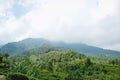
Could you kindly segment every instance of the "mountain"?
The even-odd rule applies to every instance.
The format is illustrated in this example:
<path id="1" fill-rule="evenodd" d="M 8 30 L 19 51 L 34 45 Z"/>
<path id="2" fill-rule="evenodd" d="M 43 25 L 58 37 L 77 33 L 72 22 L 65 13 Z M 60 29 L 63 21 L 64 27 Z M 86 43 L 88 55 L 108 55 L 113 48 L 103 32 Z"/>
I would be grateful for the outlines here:
<path id="1" fill-rule="evenodd" d="M 50 41 L 40 38 L 27 38 L 29 39 L 21 40 L 23 41 L 9 43 L 5 45 L 0 48 L 0 52 L 5 53 L 23 53 L 28 51 L 29 53 L 29 50 L 34 49 L 34 51 L 39 49 L 40 46 L 41 48 L 44 44 L 45 47 L 45 45 L 47 46 L 56 47 L 62 49 L 71 49 L 76 51 L 81 52 L 84 54 L 95 56 L 110 57 L 110 56 L 114 57 L 115 56 L 119 56 L 120 58 L 120 52 L 118 51 L 104 49 L 93 46 L 88 45 L 79 43 L 70 43 L 60 42 Z"/>
<path id="2" fill-rule="evenodd" d="M 60 44 L 55 44 L 56 46 L 60 46 L 65 48 L 69 48 L 76 51 L 81 52 L 84 54 L 95 56 L 100 56 L 104 57 L 111 56 L 120 56 L 120 52 L 118 51 L 105 49 L 97 47 L 84 44 L 76 43 L 58 43 Z"/>
<path id="3" fill-rule="evenodd" d="M 1 49 L 2 45 L 0 42 L 0 47 Z"/>
<path id="4" fill-rule="evenodd" d="M 43 43 L 47 41 L 43 39 L 37 39 L 27 38 L 29 39 L 21 40 L 23 41 L 9 43 L 5 45 L 0 48 L 0 52 L 5 53 L 22 53 L 31 49 L 36 48 L 42 45 L 43 44 L 45 44 Z"/>
<path id="5" fill-rule="evenodd" d="M 0 43 L 0 49 L 4 44 L 1 40 Z"/>

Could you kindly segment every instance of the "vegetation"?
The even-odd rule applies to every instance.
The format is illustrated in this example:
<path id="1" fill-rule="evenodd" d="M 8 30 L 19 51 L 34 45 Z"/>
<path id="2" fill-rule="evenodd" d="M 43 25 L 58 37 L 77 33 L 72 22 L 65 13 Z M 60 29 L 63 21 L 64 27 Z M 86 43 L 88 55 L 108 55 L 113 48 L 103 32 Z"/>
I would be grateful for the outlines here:
<path id="1" fill-rule="evenodd" d="M 70 48 L 68 49 L 70 49 L 83 53 L 90 56 L 98 57 L 102 58 L 100 57 L 104 58 L 111 57 L 111 58 L 116 57 L 120 57 L 120 52 L 118 51 L 104 49 L 93 46 L 85 45 L 87 44 L 75 43 L 69 43 L 59 42 L 51 41 L 40 38 L 27 38 L 29 39 L 25 39 L 21 41 L 9 43 L 1 46 L 0 48 L 0 52 L 3 53 L 8 53 L 12 54 L 17 53 L 21 53 L 19 54 L 26 53 L 28 51 L 30 53 L 36 52 L 39 53 L 42 51 L 44 51 L 46 54 L 45 50 L 47 50 L 46 48 L 49 46 L 53 47 L 57 47 L 62 50 Z M 38 48 L 37 50 L 35 49 Z"/>
<path id="2" fill-rule="evenodd" d="M 70 50 L 71 49 L 66 50 L 62 50 L 62 51 L 55 48 L 51 48 L 47 47 L 43 49 L 36 48 L 38 49 L 33 49 L 23 54 L 15 54 L 9 55 L 8 53 L 4 54 L 1 53 L 0 56 L 0 75 L 5 75 L 6 77 L 6 79 L 4 79 L 0 78 L 0 80 L 98 80 L 120 80 L 120 60 L 119 58 L 115 59 L 107 59 L 97 58 L 86 56 L 77 52 Z"/>

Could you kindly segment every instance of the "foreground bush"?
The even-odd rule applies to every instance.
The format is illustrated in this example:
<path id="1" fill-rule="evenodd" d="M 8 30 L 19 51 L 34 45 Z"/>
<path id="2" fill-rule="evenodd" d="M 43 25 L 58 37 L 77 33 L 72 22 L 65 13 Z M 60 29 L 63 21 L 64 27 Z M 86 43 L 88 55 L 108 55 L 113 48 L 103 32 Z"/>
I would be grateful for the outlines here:
<path id="1" fill-rule="evenodd" d="M 29 80 L 28 77 L 24 76 L 26 75 L 18 74 L 10 74 L 7 76 L 7 80 Z"/>

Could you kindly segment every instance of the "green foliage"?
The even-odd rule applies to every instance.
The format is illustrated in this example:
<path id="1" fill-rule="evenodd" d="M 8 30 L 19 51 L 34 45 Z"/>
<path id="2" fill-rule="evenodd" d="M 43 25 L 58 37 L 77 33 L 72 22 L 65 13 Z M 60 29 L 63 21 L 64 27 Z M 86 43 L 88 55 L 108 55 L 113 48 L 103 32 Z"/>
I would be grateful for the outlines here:
<path id="1" fill-rule="evenodd" d="M 109 60 L 109 64 L 116 65 L 120 65 L 120 58 L 116 58 L 116 59 Z"/>
<path id="2" fill-rule="evenodd" d="M 2 63 L 3 59 L 3 55 L 1 53 L 0 55 L 0 63 Z"/>
<path id="3" fill-rule="evenodd" d="M 7 58 L 10 56 L 8 55 L 10 54 L 6 53 L 3 55 L 6 59 L 7 61 Z"/>
<path id="4" fill-rule="evenodd" d="M 36 52 L 35 54 L 33 53 L 22 55 L 19 54 L 10 56 L 6 58 L 6 57 L 2 55 L 2 59 L 0 65 L 4 66 L 1 68 L 0 69 L 1 74 L 6 74 L 8 79 L 9 80 L 16 80 L 14 79 L 21 80 L 119 80 L 120 78 L 120 64 L 119 66 L 120 60 L 118 59 L 113 59 L 109 60 L 109 59 L 104 60 L 104 59 L 88 57 L 80 53 L 67 49 L 69 50 L 61 50 L 63 51 L 57 50 L 51 50 L 48 52 L 37 54 Z M 8 67 L 5 67 L 5 65 L 8 65 Z M 45 50 L 46 51 L 49 49 Z M 3 59 L 4 58 L 6 59 Z M 7 62 L 8 61 L 10 62 Z"/>
<path id="5" fill-rule="evenodd" d="M 90 59 L 91 58 L 87 58 L 85 64 L 87 67 L 91 65 L 92 63 Z"/>

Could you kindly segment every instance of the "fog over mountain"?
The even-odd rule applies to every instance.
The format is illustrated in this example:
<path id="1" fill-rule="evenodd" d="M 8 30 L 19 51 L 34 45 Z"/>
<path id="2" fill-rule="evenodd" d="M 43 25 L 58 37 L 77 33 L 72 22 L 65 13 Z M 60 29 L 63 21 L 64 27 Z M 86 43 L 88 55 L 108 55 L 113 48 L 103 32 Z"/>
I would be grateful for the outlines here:
<path id="1" fill-rule="evenodd" d="M 9 42 L 18 41 L 27 38 L 31 37 L 34 38 L 43 38 L 54 41 L 61 41 L 73 43 L 83 43 L 100 47 L 107 49 L 111 49 L 120 51 L 120 36 L 119 38 L 120 30 L 120 0 L 33 0 L 0 0 L 0 40 L 5 43 Z"/>
<path id="2" fill-rule="evenodd" d="M 60 50 L 64 50 L 69 49 L 85 54 L 92 56 L 103 57 L 120 57 L 120 52 L 118 51 L 104 49 L 90 45 L 79 43 L 68 43 L 62 42 L 50 41 L 45 39 L 39 38 L 29 38 L 22 40 L 23 41 L 9 43 L 4 45 L 0 48 L 0 53 L 11 53 L 9 54 L 22 53 L 20 54 L 28 53 L 32 51 L 32 54 L 36 54 L 34 53 L 38 52 L 37 54 L 43 50 L 47 48 L 49 52 L 49 48 L 52 49 L 52 47 Z M 33 52 L 34 51 L 36 52 Z"/>

